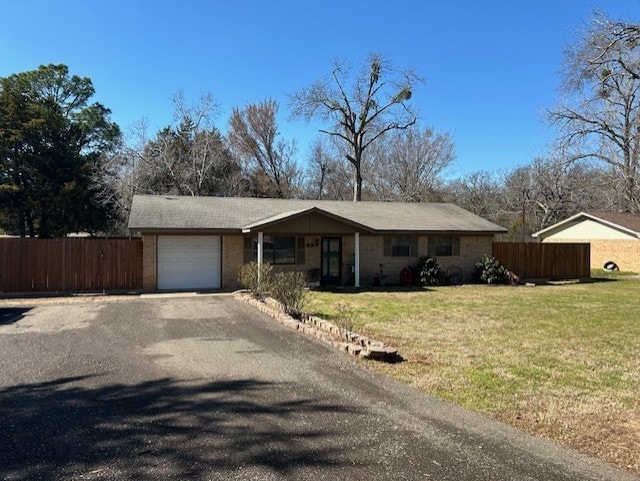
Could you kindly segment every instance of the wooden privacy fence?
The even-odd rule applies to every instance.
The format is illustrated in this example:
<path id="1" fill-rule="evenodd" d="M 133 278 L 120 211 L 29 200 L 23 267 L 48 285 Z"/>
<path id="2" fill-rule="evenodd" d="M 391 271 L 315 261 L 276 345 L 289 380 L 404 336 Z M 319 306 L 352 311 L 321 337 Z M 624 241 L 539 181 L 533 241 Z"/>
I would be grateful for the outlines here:
<path id="1" fill-rule="evenodd" d="M 42 239 L 18 238 L 0 239 L 0 292 L 44 292 L 142 290 L 142 239 L 102 239 L 80 238 Z"/>
<path id="2" fill-rule="evenodd" d="M 503 265 L 522 279 L 577 279 L 590 277 L 590 244 L 586 243 L 527 243 L 505 242 L 493 242 L 493 256 Z"/>

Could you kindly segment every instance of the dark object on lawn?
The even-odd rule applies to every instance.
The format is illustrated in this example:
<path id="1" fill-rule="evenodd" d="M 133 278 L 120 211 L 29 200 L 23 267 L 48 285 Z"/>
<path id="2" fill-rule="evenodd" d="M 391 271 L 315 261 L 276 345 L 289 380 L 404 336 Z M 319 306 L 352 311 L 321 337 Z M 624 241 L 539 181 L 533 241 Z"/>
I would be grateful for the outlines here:
<path id="1" fill-rule="evenodd" d="M 619 271 L 619 267 L 615 262 L 611 261 L 607 261 L 604 265 L 603 267 L 605 271 L 610 272 Z"/>
<path id="2" fill-rule="evenodd" d="M 410 269 L 405 267 L 400 271 L 399 276 L 400 284 L 404 286 L 410 286 L 412 283 L 412 273 Z"/>
<path id="3" fill-rule="evenodd" d="M 447 284 L 457 286 L 462 285 L 464 281 L 464 272 L 459 266 L 453 265 L 447 269 Z"/>

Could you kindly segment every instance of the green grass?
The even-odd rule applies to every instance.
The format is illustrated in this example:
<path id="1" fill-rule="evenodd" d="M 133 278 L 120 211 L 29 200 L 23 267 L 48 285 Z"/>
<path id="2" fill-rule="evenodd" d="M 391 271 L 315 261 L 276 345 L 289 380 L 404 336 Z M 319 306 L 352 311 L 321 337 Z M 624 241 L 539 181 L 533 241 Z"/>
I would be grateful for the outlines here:
<path id="1" fill-rule="evenodd" d="M 539 435 L 545 436 L 640 473 L 640 300 L 640 279 L 634 276 L 602 273 L 594 273 L 602 281 L 587 283 L 562 283 L 532 287 L 482 286 L 440 287 L 422 291 L 384 291 L 353 293 L 311 292 L 305 310 L 337 322 L 347 315 L 354 330 L 395 346 L 407 361 L 399 364 L 367 363 L 373 368 L 426 392 L 468 408 L 480 411 Z"/>

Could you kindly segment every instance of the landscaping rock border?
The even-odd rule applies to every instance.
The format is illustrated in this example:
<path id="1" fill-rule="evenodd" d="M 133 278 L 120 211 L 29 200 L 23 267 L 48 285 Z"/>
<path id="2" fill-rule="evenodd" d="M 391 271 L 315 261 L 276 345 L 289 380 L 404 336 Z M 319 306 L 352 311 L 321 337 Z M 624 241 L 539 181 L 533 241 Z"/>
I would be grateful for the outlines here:
<path id="1" fill-rule="evenodd" d="M 399 362 L 404 359 L 398 354 L 397 349 L 381 342 L 348 330 L 342 329 L 334 324 L 319 317 L 302 313 L 298 320 L 285 312 L 284 306 L 274 299 L 268 298 L 263 301 L 257 299 L 245 292 L 238 292 L 234 294 L 234 298 L 247 303 L 273 318 L 284 326 L 297 330 L 307 335 L 315 338 L 340 350 L 360 358 L 392 363 Z"/>

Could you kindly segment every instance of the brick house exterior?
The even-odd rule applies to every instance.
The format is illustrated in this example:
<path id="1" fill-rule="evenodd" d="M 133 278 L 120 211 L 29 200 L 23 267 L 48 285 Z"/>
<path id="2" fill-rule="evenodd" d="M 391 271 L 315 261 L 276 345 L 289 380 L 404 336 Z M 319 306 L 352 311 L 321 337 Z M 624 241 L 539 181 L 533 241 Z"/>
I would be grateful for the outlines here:
<path id="1" fill-rule="evenodd" d="M 144 247 L 144 291 L 202 288 L 238 289 L 238 271 L 243 264 L 262 256 L 261 262 L 269 262 L 275 270 L 294 270 L 306 273 L 309 279 L 323 284 L 370 285 L 381 268 L 389 284 L 398 284 L 401 269 L 417 262 L 418 256 L 434 255 L 445 270 L 454 266 L 470 276 L 476 263 L 484 253 L 490 254 L 494 235 L 506 230 L 453 204 L 284 200 L 276 199 L 154 196 L 134 196 L 129 225 L 130 232 L 142 234 Z M 206 237 L 216 237 L 211 248 L 198 242 Z M 218 251 L 207 268 L 207 255 L 212 249 Z M 188 263 L 193 256 L 202 256 L 202 262 Z M 210 279 L 206 279 L 207 270 L 219 271 Z"/>

